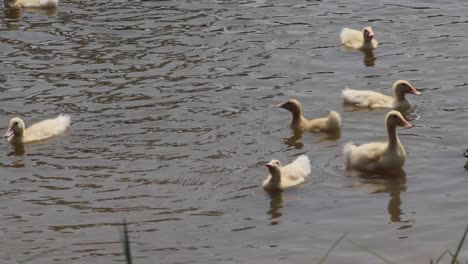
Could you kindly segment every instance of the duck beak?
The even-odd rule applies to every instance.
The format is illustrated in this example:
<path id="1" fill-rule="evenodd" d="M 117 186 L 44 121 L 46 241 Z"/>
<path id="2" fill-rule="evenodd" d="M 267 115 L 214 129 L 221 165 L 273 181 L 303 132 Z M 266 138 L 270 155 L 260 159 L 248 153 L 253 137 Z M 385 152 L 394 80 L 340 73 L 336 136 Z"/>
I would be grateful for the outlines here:
<path id="1" fill-rule="evenodd" d="M 400 119 L 400 125 L 406 128 L 411 128 L 412 126 L 411 124 L 404 119 Z"/>
<path id="2" fill-rule="evenodd" d="M 415 88 L 411 86 L 411 88 L 409 92 L 410 93 L 416 95 L 421 95 L 421 93 L 415 89 Z"/>
<path id="3" fill-rule="evenodd" d="M 5 134 L 4 133 L 4 137 L 9 138 L 14 135 L 15 131 L 14 131 L 13 127 L 8 127 L 8 128 Z"/>
<path id="4" fill-rule="evenodd" d="M 283 102 L 283 103 L 277 105 L 278 108 L 284 108 L 284 107 L 287 102 Z"/>
<path id="5" fill-rule="evenodd" d="M 272 162 L 268 162 L 270 163 L 265 164 L 266 167 L 270 169 L 273 169 L 275 167 Z"/>
<path id="6" fill-rule="evenodd" d="M 372 29 L 369 29 L 368 32 L 369 32 L 368 36 L 371 38 L 373 38 L 375 35 Z"/>

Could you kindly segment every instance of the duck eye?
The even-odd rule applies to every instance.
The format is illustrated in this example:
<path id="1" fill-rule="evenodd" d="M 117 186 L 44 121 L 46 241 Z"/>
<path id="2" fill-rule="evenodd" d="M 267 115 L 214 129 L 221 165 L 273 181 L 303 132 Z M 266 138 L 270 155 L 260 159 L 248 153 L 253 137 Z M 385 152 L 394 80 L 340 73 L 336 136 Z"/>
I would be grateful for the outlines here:
<path id="1" fill-rule="evenodd" d="M 16 125 L 14 126 L 18 125 L 18 122 L 14 122 L 13 125 Z"/>

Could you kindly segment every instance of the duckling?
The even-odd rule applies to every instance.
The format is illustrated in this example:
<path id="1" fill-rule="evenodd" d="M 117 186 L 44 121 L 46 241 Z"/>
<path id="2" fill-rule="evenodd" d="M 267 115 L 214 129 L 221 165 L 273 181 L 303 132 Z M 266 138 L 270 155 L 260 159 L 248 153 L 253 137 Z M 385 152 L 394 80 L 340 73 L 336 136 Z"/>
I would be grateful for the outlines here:
<path id="1" fill-rule="evenodd" d="M 360 171 L 370 173 L 379 173 L 401 169 L 405 162 L 406 156 L 406 152 L 397 135 L 396 130 L 396 126 L 400 126 L 411 129 L 412 125 L 406 121 L 400 112 L 393 110 L 386 115 L 385 122 L 388 138 L 386 142 L 373 142 L 357 146 L 350 142 L 344 146 L 343 153 L 346 159 L 347 169 Z"/>
<path id="2" fill-rule="evenodd" d="M 393 92 L 393 97 L 376 92 L 372 91 L 364 90 L 359 90 L 349 89 L 347 86 L 342 92 L 342 96 L 344 100 L 344 103 L 351 104 L 357 107 L 368 108 L 407 108 L 411 106 L 410 102 L 405 96 L 406 93 L 417 95 L 422 94 L 414 88 L 408 81 L 403 80 L 399 80 L 394 83 L 392 88 Z"/>
<path id="3" fill-rule="evenodd" d="M 23 120 L 17 117 L 10 119 L 7 131 L 5 135 L 9 142 L 13 144 L 21 144 L 46 139 L 60 134 L 64 132 L 70 125 L 70 116 L 61 114 L 59 116 L 53 119 L 48 119 L 34 124 L 27 128 Z"/>
<path id="4" fill-rule="evenodd" d="M 372 50 L 378 48 L 378 43 L 376 39 L 375 40 L 375 35 L 371 27 L 367 26 L 362 31 L 354 30 L 356 29 L 343 28 L 340 35 L 341 44 L 349 48 L 360 50 Z"/>
<path id="5" fill-rule="evenodd" d="M 265 190 L 270 191 L 281 190 L 295 186 L 304 182 L 311 171 L 310 161 L 308 157 L 304 155 L 301 155 L 294 161 L 288 165 L 282 166 L 279 160 L 274 159 L 265 165 L 268 168 L 269 174 L 265 180 L 264 180 L 262 185 Z"/>
<path id="6" fill-rule="evenodd" d="M 341 117 L 336 111 L 331 111 L 328 117 L 311 119 L 307 119 L 303 117 L 302 112 L 302 105 L 297 99 L 291 99 L 278 105 L 277 107 L 287 109 L 292 115 L 292 121 L 290 127 L 295 130 L 303 132 L 305 131 L 312 132 L 338 132 L 341 128 Z"/>

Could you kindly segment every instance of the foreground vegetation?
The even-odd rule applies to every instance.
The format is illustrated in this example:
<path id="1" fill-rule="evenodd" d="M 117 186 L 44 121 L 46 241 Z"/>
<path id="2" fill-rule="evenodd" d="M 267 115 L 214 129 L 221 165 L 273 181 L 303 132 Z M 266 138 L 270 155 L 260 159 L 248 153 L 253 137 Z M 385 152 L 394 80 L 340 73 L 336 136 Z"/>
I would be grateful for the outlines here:
<path id="1" fill-rule="evenodd" d="M 467 226 L 459 242 L 455 252 L 448 249 L 443 252 L 440 256 L 435 259 L 431 258 L 429 264 L 438 264 L 442 261 L 448 259 L 450 264 L 462 264 L 458 258 L 465 240 L 468 233 L 468 226 Z M 125 254 L 126 264 L 133 264 L 131 253 L 130 244 L 131 244 L 128 233 L 128 227 L 126 222 L 124 220 L 123 227 L 121 233 L 121 243 Z M 385 258 L 368 248 L 357 243 L 350 239 L 348 239 L 356 248 L 376 257 L 382 261 L 382 263 L 392 264 L 395 263 Z M 324 264 L 326 260 L 330 254 L 342 240 L 346 237 L 347 233 L 345 233 L 337 240 L 333 244 L 321 258 L 317 264 Z M 464 264 L 468 264 L 468 260 L 467 262 Z"/>

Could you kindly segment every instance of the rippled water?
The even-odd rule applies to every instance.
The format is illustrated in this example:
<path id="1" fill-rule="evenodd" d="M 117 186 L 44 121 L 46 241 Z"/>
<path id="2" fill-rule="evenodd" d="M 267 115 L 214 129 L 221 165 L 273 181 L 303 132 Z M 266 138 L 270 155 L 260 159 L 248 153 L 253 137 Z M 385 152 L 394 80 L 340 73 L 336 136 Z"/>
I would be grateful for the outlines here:
<path id="1" fill-rule="evenodd" d="M 463 1 L 427 1 L 423 3 L 372 1 L 227 1 L 80 1 L 64 1 L 58 10 L 50 12 L 3 10 L 0 27 L 0 112 L 5 129 L 10 117 L 21 116 L 28 124 L 63 113 L 71 114 L 73 122 L 71 131 L 65 136 L 16 149 L 4 142 L 0 147 L 0 171 L 1 263 L 12 263 L 31 258 L 37 263 L 113 263 L 123 261 L 118 226 L 124 218 L 128 221 L 135 263 L 316 263 L 334 241 L 347 232 L 347 236 L 329 256 L 327 263 L 377 263 L 378 259 L 351 242 L 367 247 L 396 263 L 427 263 L 448 248 L 455 249 L 468 220 L 468 173 L 463 170 L 467 113 L 466 53 L 468 4 Z M 415 106 L 404 114 L 415 128 L 398 131 L 407 151 L 406 178 L 368 180 L 348 175 L 344 170 L 343 144 L 350 141 L 361 143 L 386 138 L 383 123 L 386 110 L 359 110 L 342 106 L 340 95 L 342 88 L 371 89 L 387 93 L 396 79 L 407 79 L 422 92 L 422 96 L 410 98 Z M 289 161 L 304 153 L 312 159 L 312 177 L 305 185 L 279 194 L 266 194 L 259 185 L 267 173 L 263 163 L 273 158 Z M 330 109 L 341 112 L 344 122 L 342 134 L 338 139 L 310 133 L 295 136 L 288 127 L 290 114 L 274 106 L 290 97 L 302 100 L 306 116 L 325 116 Z M 342 27 L 361 28 L 365 25 L 372 25 L 381 46 L 372 54 L 345 51 L 339 46 L 338 35 Z"/>

